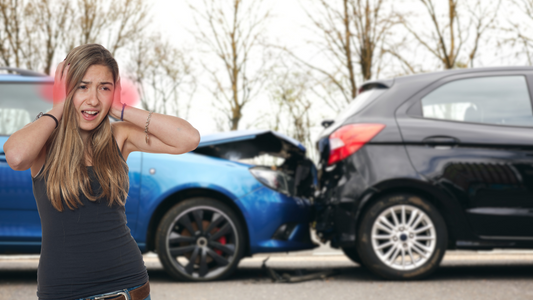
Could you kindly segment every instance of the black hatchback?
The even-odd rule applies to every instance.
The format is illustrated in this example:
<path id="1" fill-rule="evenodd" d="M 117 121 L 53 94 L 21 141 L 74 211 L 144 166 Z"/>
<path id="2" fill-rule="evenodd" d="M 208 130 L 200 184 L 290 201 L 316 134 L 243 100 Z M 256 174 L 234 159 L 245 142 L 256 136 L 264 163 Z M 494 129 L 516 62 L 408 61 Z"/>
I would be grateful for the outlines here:
<path id="1" fill-rule="evenodd" d="M 316 201 L 317 211 L 316 232 L 323 242 L 330 241 L 332 246 L 340 248 L 353 260 L 362 264 L 375 273 L 389 279 L 414 279 L 426 276 L 436 269 L 447 249 L 533 248 L 533 67 L 501 67 L 444 71 L 368 82 L 363 85 L 359 94 L 344 112 L 333 121 L 323 121 L 324 129 L 317 143 L 320 154 L 319 173 L 319 196 Z"/>

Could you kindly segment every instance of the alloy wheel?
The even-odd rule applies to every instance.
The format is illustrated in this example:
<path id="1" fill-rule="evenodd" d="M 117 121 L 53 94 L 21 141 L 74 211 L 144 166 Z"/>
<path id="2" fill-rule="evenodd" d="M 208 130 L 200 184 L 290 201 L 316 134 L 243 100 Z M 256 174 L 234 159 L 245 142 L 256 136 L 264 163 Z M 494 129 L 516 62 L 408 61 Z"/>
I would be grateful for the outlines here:
<path id="1" fill-rule="evenodd" d="M 206 206 L 197 206 L 188 209 L 179 214 L 173 221 L 169 227 L 166 236 L 166 246 L 167 255 L 171 258 L 171 262 L 176 269 L 182 274 L 187 277 L 208 280 L 216 277 L 228 270 L 231 266 L 237 255 L 237 250 L 240 242 L 238 236 L 236 227 L 234 223 L 224 212 L 214 207 Z"/>
<path id="2" fill-rule="evenodd" d="M 435 227 L 429 216 L 423 211 L 411 205 L 395 205 L 384 210 L 375 220 L 371 232 L 371 238 L 373 250 L 379 259 L 386 265 L 397 270 L 411 270 L 419 267 L 427 262 L 432 256 L 435 250 L 436 242 L 437 237 Z"/>

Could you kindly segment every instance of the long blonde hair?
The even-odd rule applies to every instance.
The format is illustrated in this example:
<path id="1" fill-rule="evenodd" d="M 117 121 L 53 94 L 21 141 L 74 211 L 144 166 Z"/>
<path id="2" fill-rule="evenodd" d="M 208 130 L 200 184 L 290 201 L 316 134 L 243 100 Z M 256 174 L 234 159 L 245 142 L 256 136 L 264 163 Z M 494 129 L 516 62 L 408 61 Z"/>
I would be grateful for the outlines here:
<path id="1" fill-rule="evenodd" d="M 78 113 L 73 103 L 73 96 L 88 68 L 93 65 L 100 65 L 107 66 L 112 73 L 114 82 L 116 83 L 119 72 L 117 63 L 108 50 L 98 44 L 87 44 L 75 48 L 68 54 L 64 65 L 70 64 L 66 80 L 66 97 L 63 112 L 63 116 L 58 126 L 52 133 L 46 144 L 48 150 L 44 168 L 40 176 L 44 176 L 47 188 L 47 195 L 55 209 L 63 212 L 63 205 L 62 198 L 69 209 L 73 210 L 77 208 L 78 204 L 83 205 L 80 199 L 80 190 L 91 202 L 103 197 L 107 198 L 111 207 L 114 203 L 124 206 L 129 188 L 128 169 L 127 164 L 121 159 L 118 147 L 113 136 L 111 124 L 107 117 L 91 132 L 86 145 L 81 138 L 78 121 Z M 92 190 L 84 155 L 89 155 L 92 159 L 94 173 L 101 186 L 101 193 L 98 195 Z"/>

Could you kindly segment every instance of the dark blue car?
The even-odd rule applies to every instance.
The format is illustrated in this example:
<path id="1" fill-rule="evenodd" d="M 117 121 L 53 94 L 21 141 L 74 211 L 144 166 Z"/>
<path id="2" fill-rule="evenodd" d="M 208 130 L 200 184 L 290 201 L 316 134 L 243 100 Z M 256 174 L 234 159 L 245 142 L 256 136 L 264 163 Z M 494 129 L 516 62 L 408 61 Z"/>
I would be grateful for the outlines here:
<path id="1" fill-rule="evenodd" d="M 311 205 L 310 199 L 314 193 L 316 181 L 316 170 L 312 162 L 305 157 L 306 150 L 299 142 L 275 132 L 267 130 L 236 131 L 204 136 L 195 151 L 181 155 L 154 154 L 135 152 L 128 156 L 130 188 L 126 206 L 128 225 L 142 252 L 156 251 L 168 274 L 179 280 L 205 281 L 219 279 L 231 274 L 241 258 L 257 253 L 302 250 L 316 247 L 310 238 Z M 9 74 L 0 74 L 0 254 L 40 253 L 41 231 L 40 220 L 33 195 L 30 171 L 13 171 L 6 162 L 2 146 L 11 134 L 33 120 L 38 113 L 48 111 L 53 105 L 42 98 L 43 90 L 52 86 L 54 79 L 37 73 L 17 69 L 1 68 Z M 281 163 L 262 166 L 243 162 L 263 155 L 277 158 Z"/>

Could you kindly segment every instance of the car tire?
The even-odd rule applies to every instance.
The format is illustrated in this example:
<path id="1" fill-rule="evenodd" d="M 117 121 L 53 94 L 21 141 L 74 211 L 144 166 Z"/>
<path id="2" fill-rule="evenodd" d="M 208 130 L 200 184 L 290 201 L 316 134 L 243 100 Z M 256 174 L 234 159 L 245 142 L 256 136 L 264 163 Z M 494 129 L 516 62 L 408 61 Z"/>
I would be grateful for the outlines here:
<path id="1" fill-rule="evenodd" d="M 352 261 L 355 263 L 360 264 L 361 264 L 361 260 L 358 253 L 356 248 L 354 247 L 343 247 L 342 250 L 347 257 Z"/>
<path id="2" fill-rule="evenodd" d="M 163 217 L 157 229 L 156 236 L 156 247 L 159 259 L 167 273 L 175 279 L 185 281 L 211 281 L 225 278 L 233 273 L 243 255 L 245 247 L 244 228 L 235 212 L 226 205 L 214 199 L 199 197 L 183 201 L 171 208 Z"/>
<path id="3" fill-rule="evenodd" d="M 374 273 L 387 279 L 399 280 L 412 279 L 420 279 L 429 275 L 436 270 L 441 261 L 447 247 L 447 231 L 445 223 L 442 217 L 435 207 L 428 201 L 416 195 L 404 194 L 396 194 L 383 197 L 374 202 L 365 212 L 358 229 L 358 237 L 356 247 L 361 259 L 362 264 Z"/>

